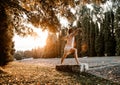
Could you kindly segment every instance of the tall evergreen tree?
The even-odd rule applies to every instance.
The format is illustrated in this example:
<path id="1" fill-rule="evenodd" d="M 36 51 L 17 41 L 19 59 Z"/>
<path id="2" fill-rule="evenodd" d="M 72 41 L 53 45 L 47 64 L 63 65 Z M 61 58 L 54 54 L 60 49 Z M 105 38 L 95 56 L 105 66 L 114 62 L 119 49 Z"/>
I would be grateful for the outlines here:
<path id="1" fill-rule="evenodd" d="M 115 17 L 116 15 L 115 20 L 115 24 L 116 32 L 115 30 L 116 36 L 116 51 L 117 55 L 119 55 L 120 57 L 120 5 L 117 9 L 116 13 Z"/>
<path id="2" fill-rule="evenodd" d="M 43 57 L 46 58 L 54 58 L 58 56 L 59 49 L 58 48 L 58 40 L 56 34 L 51 33 L 53 34 L 49 33 L 46 43 L 46 45 L 44 51 Z"/>
<path id="3" fill-rule="evenodd" d="M 97 56 L 104 56 L 104 49 L 105 47 L 104 47 L 104 33 L 103 33 L 104 27 L 103 27 L 103 23 L 100 23 L 100 30 L 98 26 L 96 27 L 96 30 L 98 30 L 98 34 L 96 34 L 96 39 L 95 39 L 95 50 L 97 54 Z M 99 29 L 99 30 L 98 30 Z"/>
<path id="4" fill-rule="evenodd" d="M 96 39 L 95 32 L 95 25 L 93 21 L 91 21 L 90 30 L 90 56 L 96 56 L 95 45 L 95 37 Z"/>
<path id="5" fill-rule="evenodd" d="M 114 20 L 114 16 L 113 11 L 108 11 L 110 12 L 106 12 L 105 15 L 105 19 L 103 23 L 104 25 L 104 36 L 105 50 L 105 54 L 109 56 L 115 55 L 115 51 L 116 45 L 114 33 L 113 30 L 114 32 L 114 22 L 113 24 Z"/>
<path id="6" fill-rule="evenodd" d="M 85 16 L 82 22 L 83 24 L 83 25 L 84 30 L 83 28 L 84 32 L 83 36 L 84 34 L 83 38 L 83 42 L 86 43 L 87 47 L 88 47 L 87 50 L 86 54 L 85 55 L 89 56 L 90 54 L 90 17 Z"/>
<path id="7" fill-rule="evenodd" d="M 98 57 L 99 56 L 104 56 L 104 40 L 103 42 L 104 38 L 102 33 L 100 33 L 96 38 L 95 45 L 95 49 Z"/>

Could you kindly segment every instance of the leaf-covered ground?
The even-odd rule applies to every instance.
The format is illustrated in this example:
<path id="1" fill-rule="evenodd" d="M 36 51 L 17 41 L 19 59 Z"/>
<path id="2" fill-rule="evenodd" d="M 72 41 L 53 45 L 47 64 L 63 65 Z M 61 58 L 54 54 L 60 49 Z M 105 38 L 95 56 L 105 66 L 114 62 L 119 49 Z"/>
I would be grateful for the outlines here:
<path id="1" fill-rule="evenodd" d="M 56 71 L 55 68 L 47 66 L 46 68 L 46 66 L 36 65 L 29 64 L 21 62 L 19 62 L 15 61 L 10 63 L 4 67 L 0 69 L 0 85 L 119 85 L 107 80 L 93 76 L 89 74 L 84 73 L 82 74 L 74 74 L 63 72 Z"/>
<path id="2" fill-rule="evenodd" d="M 116 65 L 108 66 L 100 68 L 99 68 L 92 70 L 89 71 L 89 73 L 90 73 L 97 76 L 102 77 L 102 78 L 110 80 L 120 84 L 120 64 Z"/>

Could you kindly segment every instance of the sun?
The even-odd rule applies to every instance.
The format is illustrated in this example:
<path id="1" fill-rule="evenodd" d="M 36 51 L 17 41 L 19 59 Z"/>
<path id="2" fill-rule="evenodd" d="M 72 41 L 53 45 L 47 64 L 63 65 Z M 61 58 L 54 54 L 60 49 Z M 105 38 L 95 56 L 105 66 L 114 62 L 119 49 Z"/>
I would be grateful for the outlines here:
<path id="1" fill-rule="evenodd" d="M 36 34 L 38 35 L 34 36 L 21 37 L 15 34 L 14 38 L 13 39 L 14 43 L 15 41 L 15 48 L 17 51 L 21 50 L 19 51 L 31 50 L 38 47 L 42 48 L 45 47 L 47 38 L 48 36 L 48 31 L 47 30 L 43 31 L 39 28 L 35 28 L 34 26 L 31 26 Z"/>
<path id="2" fill-rule="evenodd" d="M 36 47 L 38 47 L 36 46 L 43 47 L 46 45 L 46 41 L 48 36 L 48 31 L 47 30 L 43 31 L 41 29 L 37 29 L 35 30 L 38 36 L 34 37 L 34 39 L 36 42 L 35 41 Z"/>

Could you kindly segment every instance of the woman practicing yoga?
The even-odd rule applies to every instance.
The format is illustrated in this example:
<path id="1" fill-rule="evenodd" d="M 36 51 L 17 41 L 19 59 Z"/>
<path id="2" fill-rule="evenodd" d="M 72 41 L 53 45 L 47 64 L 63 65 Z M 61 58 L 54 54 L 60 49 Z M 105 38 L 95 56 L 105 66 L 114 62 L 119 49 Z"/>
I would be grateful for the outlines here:
<path id="1" fill-rule="evenodd" d="M 77 64 L 79 64 L 77 52 L 77 50 L 78 49 L 74 48 L 75 37 L 78 33 L 78 31 L 83 32 L 79 29 L 77 29 L 73 31 L 73 29 L 69 29 L 68 31 L 68 35 L 63 38 L 63 39 L 67 41 L 67 42 L 64 48 L 64 53 L 61 59 L 61 64 L 62 64 L 65 58 L 70 54 L 74 53 L 75 61 L 76 59 Z"/>

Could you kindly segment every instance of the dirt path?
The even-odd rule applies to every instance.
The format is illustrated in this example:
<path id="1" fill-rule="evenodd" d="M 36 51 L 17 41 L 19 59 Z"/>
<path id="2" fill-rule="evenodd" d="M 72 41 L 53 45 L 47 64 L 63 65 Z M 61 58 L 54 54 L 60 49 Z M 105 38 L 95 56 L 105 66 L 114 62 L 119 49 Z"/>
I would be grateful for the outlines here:
<path id="1" fill-rule="evenodd" d="M 79 61 L 82 63 L 88 63 L 89 65 L 89 67 L 95 67 L 108 66 L 113 65 L 120 64 L 120 56 L 118 57 L 89 57 L 79 58 Z M 32 64 L 42 65 L 46 66 L 50 66 L 55 67 L 55 66 L 60 64 L 60 58 L 50 58 L 44 59 L 45 58 L 34 59 L 30 59 L 32 58 L 28 59 L 21 60 L 18 62 L 22 62 Z M 75 59 L 73 58 L 66 58 L 63 63 L 63 64 L 68 65 L 72 65 L 76 64 Z"/>

